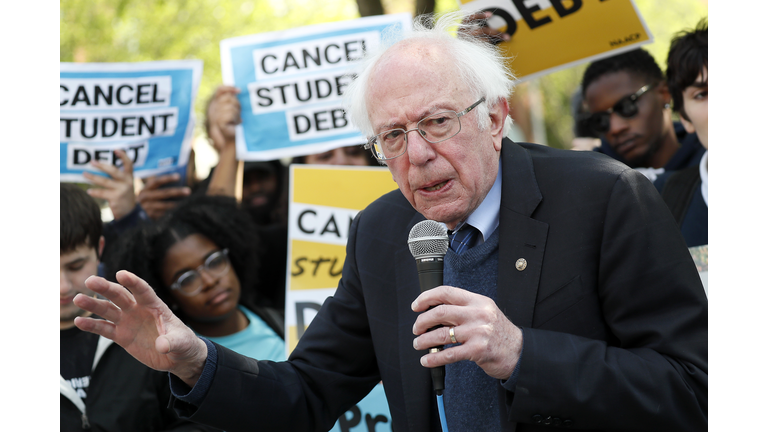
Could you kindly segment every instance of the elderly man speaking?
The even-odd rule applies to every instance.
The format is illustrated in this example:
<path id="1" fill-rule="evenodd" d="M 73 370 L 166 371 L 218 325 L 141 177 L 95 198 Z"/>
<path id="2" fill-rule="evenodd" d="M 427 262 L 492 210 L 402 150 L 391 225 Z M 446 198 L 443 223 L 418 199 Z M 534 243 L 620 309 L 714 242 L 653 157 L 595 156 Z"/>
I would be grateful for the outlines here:
<path id="1" fill-rule="evenodd" d="M 75 304 L 105 319 L 77 318 L 76 326 L 114 340 L 149 367 L 170 372 L 176 411 L 183 416 L 230 431 L 249 430 L 321 431 L 330 429 L 340 415 L 383 380 L 395 431 L 536 431 L 558 426 L 582 430 L 705 430 L 707 426 L 707 301 L 698 275 L 677 226 L 652 185 L 641 174 L 600 154 L 556 150 L 540 145 L 513 142 L 503 136 L 513 79 L 493 45 L 471 36 L 472 28 L 449 34 L 457 16 L 449 14 L 425 25 L 417 18 L 412 34 L 372 55 L 347 93 L 352 120 L 369 138 L 367 146 L 389 169 L 399 188 L 375 201 L 358 215 L 351 227 L 342 278 L 286 362 L 256 361 L 196 336 L 169 311 L 146 283 L 126 271 L 117 273 L 119 285 L 94 277 L 86 285 L 109 300 L 78 296 Z M 444 284 L 421 294 L 416 265 L 406 242 L 413 226 L 426 219 L 444 223 L 451 236 L 451 248 L 445 254 Z M 429 369 L 445 366 L 445 388 L 439 411 Z"/>

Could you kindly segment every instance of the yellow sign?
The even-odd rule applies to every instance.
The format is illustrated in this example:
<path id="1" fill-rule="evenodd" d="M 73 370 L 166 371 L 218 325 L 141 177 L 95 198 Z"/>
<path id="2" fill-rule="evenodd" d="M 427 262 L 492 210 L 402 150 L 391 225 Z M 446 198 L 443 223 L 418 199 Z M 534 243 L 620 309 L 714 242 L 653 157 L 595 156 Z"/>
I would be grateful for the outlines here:
<path id="1" fill-rule="evenodd" d="M 346 254 L 346 244 L 351 224 L 358 212 L 385 193 L 398 189 L 389 172 L 385 167 L 360 167 L 293 164 L 290 168 L 289 228 L 289 255 L 286 302 L 286 344 L 287 356 L 294 349 L 305 330 L 325 300 L 334 294 L 340 278 Z M 340 417 L 330 432 L 361 432 L 374 430 L 389 429 L 391 418 L 383 386 L 381 382 L 364 398 Z M 382 423 L 381 428 L 376 428 L 376 423 Z"/>
<path id="2" fill-rule="evenodd" d="M 362 167 L 315 165 L 294 165 L 290 168 L 289 228 L 288 232 L 289 250 L 286 303 L 287 355 L 293 350 L 304 331 L 326 298 L 333 294 L 338 284 L 345 259 L 347 240 L 351 223 L 359 211 L 384 194 L 398 188 L 389 171 L 383 167 Z"/>
<path id="3" fill-rule="evenodd" d="M 654 41 L 652 36 L 632 0 L 545 0 L 534 2 L 523 0 L 460 0 L 462 9 L 489 11 L 495 14 L 488 21 L 488 25 L 510 35 L 510 41 L 500 43 L 499 47 L 504 55 L 510 59 L 510 66 L 519 82 L 582 63 L 617 54 Z"/>

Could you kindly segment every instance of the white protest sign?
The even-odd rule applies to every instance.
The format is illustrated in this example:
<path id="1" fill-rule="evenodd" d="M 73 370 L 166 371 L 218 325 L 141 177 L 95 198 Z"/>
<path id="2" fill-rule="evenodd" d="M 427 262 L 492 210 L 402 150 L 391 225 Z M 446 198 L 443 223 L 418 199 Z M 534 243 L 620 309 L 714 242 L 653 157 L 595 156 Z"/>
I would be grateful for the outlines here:
<path id="1" fill-rule="evenodd" d="M 121 161 L 113 151 L 123 149 L 133 161 L 135 177 L 144 177 L 177 170 L 187 164 L 191 147 L 194 124 L 193 108 L 202 73 L 202 61 L 194 60 L 128 63 L 60 63 L 60 181 L 85 182 L 82 171 L 103 174 L 89 165 L 92 160 L 119 165 Z"/>
<path id="2" fill-rule="evenodd" d="M 343 146 L 362 144 L 366 139 L 348 120 L 342 106 L 342 94 L 353 78 L 352 69 L 363 57 L 366 51 L 376 48 L 381 42 L 383 32 L 402 33 L 402 29 L 411 27 L 411 14 L 405 13 L 361 18 L 354 20 L 316 25 L 282 31 L 232 38 L 221 41 L 222 71 L 224 83 L 239 88 L 242 123 L 236 130 L 237 156 L 239 160 L 268 160 L 322 152 Z"/>

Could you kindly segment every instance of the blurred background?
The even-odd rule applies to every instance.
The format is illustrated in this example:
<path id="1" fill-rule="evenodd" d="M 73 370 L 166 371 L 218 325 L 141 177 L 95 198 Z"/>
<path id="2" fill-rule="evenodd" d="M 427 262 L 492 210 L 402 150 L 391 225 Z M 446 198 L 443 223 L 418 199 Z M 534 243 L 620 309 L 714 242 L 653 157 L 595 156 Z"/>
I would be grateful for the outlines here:
<path id="1" fill-rule="evenodd" d="M 459 8 L 457 0 L 223 0 L 60 0 L 60 62 L 126 62 L 187 59 L 201 59 L 204 63 L 203 75 L 196 102 L 197 129 L 194 145 L 197 173 L 205 174 L 217 161 L 217 154 L 208 144 L 201 126 L 205 103 L 218 85 L 222 82 L 220 61 L 219 40 L 233 37 L 288 29 L 314 24 L 353 19 L 363 16 L 407 12 L 442 12 Z M 569 148 L 573 137 L 573 119 L 571 113 L 571 97 L 578 87 L 586 65 L 579 65 L 520 84 L 511 100 L 512 115 L 526 140 L 560 148 Z M 654 42 L 643 46 L 656 58 L 662 70 L 666 70 L 666 56 L 672 36 L 680 30 L 692 27 L 708 13 L 708 0 L 635 0 L 635 4 L 643 17 L 654 38 Z"/>

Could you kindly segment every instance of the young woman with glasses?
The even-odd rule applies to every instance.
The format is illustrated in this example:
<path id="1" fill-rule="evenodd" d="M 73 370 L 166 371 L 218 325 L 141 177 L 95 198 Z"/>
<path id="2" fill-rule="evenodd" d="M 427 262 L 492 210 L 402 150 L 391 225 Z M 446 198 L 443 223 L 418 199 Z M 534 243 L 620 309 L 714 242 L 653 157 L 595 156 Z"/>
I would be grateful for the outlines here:
<path id="1" fill-rule="evenodd" d="M 216 196 L 194 196 L 182 202 L 157 222 L 126 234 L 108 264 L 109 268 L 130 270 L 149 283 L 156 291 L 159 297 L 196 333 L 244 355 L 263 360 L 285 360 L 284 321 L 281 313 L 260 303 L 257 274 L 259 238 L 257 229 L 247 213 L 239 209 L 232 198 Z"/>

